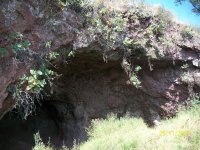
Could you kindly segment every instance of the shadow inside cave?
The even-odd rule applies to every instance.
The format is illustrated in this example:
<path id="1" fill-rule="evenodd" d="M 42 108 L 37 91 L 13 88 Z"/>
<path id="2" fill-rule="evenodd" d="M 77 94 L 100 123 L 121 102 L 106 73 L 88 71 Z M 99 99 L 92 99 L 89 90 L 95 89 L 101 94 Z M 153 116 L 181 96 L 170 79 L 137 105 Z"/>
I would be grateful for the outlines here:
<path id="1" fill-rule="evenodd" d="M 129 78 L 122 68 L 121 65 L 121 61 L 110 61 L 106 63 L 98 56 L 94 53 L 87 54 L 78 55 L 66 64 L 62 61 L 56 64 L 57 66 L 56 72 L 63 75 L 59 79 L 55 81 L 54 92 L 52 96 L 46 96 L 42 102 L 42 106 L 38 106 L 35 112 L 32 116 L 29 116 L 27 120 L 20 119 L 18 115 L 11 112 L 4 116 L 4 117 L 0 122 L 0 149 L 13 150 L 30 150 L 34 145 L 34 134 L 39 132 L 44 143 L 48 143 L 49 140 L 55 147 L 59 148 L 63 145 L 70 147 L 73 145 L 75 139 L 77 143 L 87 140 L 87 135 L 86 130 L 89 126 L 92 119 L 102 118 L 106 118 L 108 114 L 113 113 L 120 117 L 128 114 L 133 117 L 143 118 L 148 124 L 152 117 L 153 116 L 160 116 L 155 112 L 152 113 L 152 109 L 145 102 L 149 95 L 146 95 L 140 90 L 129 84 L 128 85 Z M 46 91 L 48 91 L 47 87 Z"/>

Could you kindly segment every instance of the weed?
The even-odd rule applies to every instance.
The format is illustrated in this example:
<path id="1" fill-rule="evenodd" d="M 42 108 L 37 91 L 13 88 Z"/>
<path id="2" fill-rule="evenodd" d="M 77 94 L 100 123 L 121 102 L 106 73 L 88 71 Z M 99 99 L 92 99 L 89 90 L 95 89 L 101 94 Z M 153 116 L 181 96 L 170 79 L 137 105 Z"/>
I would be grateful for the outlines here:
<path id="1" fill-rule="evenodd" d="M 61 55 L 57 52 L 50 52 L 47 57 L 48 60 L 50 61 L 55 59 Z"/>
<path id="2" fill-rule="evenodd" d="M 46 48 L 50 49 L 52 45 L 52 41 L 47 41 L 45 45 L 45 49 Z"/>
<path id="3" fill-rule="evenodd" d="M 75 53 L 72 49 L 68 54 L 67 56 L 70 57 L 75 57 Z"/>
<path id="4" fill-rule="evenodd" d="M 181 69 L 186 69 L 190 66 L 187 64 L 183 64 L 181 67 Z"/>
<path id="5" fill-rule="evenodd" d="M 31 150 L 53 150 L 53 148 L 50 144 L 49 142 L 47 145 L 47 146 L 44 144 L 40 136 L 39 132 L 37 132 L 34 136 L 35 144 L 34 148 Z"/>

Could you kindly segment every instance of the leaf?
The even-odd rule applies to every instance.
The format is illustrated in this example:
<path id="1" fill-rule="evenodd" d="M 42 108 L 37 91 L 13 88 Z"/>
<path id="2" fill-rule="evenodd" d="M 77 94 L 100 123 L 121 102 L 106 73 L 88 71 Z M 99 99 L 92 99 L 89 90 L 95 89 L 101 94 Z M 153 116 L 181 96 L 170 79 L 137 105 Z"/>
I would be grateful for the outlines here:
<path id="1" fill-rule="evenodd" d="M 142 68 L 139 66 L 138 65 L 135 69 L 135 72 L 139 72 Z"/>
<path id="2" fill-rule="evenodd" d="M 75 56 L 73 51 L 70 51 L 68 55 L 68 57 L 74 57 Z"/>
<path id="3" fill-rule="evenodd" d="M 34 75 L 35 73 L 35 71 L 31 69 L 30 72 L 30 74 Z"/>
<path id="4" fill-rule="evenodd" d="M 40 83 L 40 86 L 43 87 L 46 85 L 46 82 L 44 78 Z"/>
<path id="5" fill-rule="evenodd" d="M 38 69 L 37 74 L 42 75 L 43 75 L 42 71 L 39 70 Z"/>
<path id="6" fill-rule="evenodd" d="M 33 89 L 29 86 L 27 86 L 26 89 L 27 91 L 31 91 L 29 90 Z"/>
<path id="7" fill-rule="evenodd" d="M 27 48 L 32 44 L 27 40 L 23 42 L 22 45 L 24 48 Z"/>

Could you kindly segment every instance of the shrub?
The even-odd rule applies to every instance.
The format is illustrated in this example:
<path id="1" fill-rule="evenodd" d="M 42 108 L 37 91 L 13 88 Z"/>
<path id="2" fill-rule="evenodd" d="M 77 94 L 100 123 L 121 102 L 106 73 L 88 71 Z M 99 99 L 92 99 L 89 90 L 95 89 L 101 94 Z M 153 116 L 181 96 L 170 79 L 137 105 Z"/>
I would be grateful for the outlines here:
<path id="1" fill-rule="evenodd" d="M 123 12 L 119 11 L 119 10 L 114 8 L 111 4 L 113 4 L 113 3 L 107 0 L 103 1 L 98 1 L 98 4 L 94 4 L 94 1 L 90 2 L 88 2 L 87 6 L 85 9 L 86 13 L 85 14 L 87 22 L 87 26 L 89 34 L 91 31 L 91 35 L 97 36 L 98 38 L 99 43 L 103 46 L 104 50 L 114 49 L 120 45 L 121 44 L 122 44 L 124 37 L 124 35 L 127 29 L 127 21 L 128 21 L 126 17 L 123 17 Z M 90 9 L 88 8 L 92 7 L 92 13 Z"/>
<path id="2" fill-rule="evenodd" d="M 182 31 L 181 32 L 181 36 L 186 39 L 190 39 L 189 40 L 193 38 L 194 33 L 192 29 L 193 28 L 188 27 L 184 27 Z"/>

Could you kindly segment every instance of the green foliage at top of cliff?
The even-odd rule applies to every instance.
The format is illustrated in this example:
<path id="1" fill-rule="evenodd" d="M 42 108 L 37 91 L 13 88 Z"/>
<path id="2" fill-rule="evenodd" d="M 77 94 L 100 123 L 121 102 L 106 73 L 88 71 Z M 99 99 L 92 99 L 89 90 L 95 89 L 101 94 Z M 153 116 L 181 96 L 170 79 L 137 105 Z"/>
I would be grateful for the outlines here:
<path id="1" fill-rule="evenodd" d="M 107 57 L 106 52 L 112 49 L 125 49 L 125 53 L 129 55 L 136 56 L 135 59 L 146 57 L 153 59 L 160 59 L 167 55 L 172 55 L 177 52 L 181 48 L 177 45 L 192 45 L 199 46 L 200 44 L 199 40 L 200 36 L 198 29 L 182 23 L 178 22 L 171 12 L 159 6 L 151 7 L 141 2 L 134 0 L 78 0 L 73 2 L 73 6 L 78 6 L 81 15 L 83 15 L 85 19 L 84 29 L 82 29 L 78 34 L 79 39 L 81 40 L 82 30 L 84 30 L 86 35 L 87 35 L 88 41 L 94 41 L 94 39 L 99 42 L 105 51 L 105 58 Z M 71 2 L 67 0 L 64 2 Z"/>
<path id="2" fill-rule="evenodd" d="M 182 50 L 181 46 L 188 47 L 195 47 L 196 49 L 200 49 L 200 32 L 195 28 L 177 21 L 175 16 L 169 11 L 159 6 L 149 6 L 141 1 L 133 0 L 78 0 L 74 1 L 68 0 L 62 0 L 63 6 L 75 10 L 85 20 L 83 26 L 77 33 L 77 38 L 73 45 L 73 49 L 79 49 L 87 46 L 93 42 L 100 44 L 104 60 L 106 63 L 112 56 L 113 50 L 123 50 L 123 59 L 128 58 L 132 60 L 141 60 L 143 59 L 148 60 L 150 70 L 154 70 L 151 60 L 159 60 L 168 58 L 171 60 L 177 59 L 177 54 Z M 133 69 L 126 67 L 131 64 L 126 65 L 122 64 L 123 68 L 129 73 L 130 81 L 135 87 L 139 88 L 141 83 L 138 76 L 135 74 Z"/>

